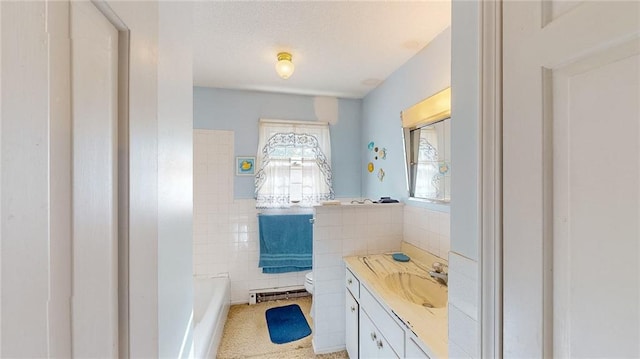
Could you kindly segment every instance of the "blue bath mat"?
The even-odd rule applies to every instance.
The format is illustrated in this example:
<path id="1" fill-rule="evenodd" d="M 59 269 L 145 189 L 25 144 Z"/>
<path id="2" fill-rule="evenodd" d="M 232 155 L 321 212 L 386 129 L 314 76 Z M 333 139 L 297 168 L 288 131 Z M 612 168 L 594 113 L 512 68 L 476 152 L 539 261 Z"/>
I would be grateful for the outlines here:
<path id="1" fill-rule="evenodd" d="M 276 344 L 282 344 L 301 339 L 311 334 L 311 330 L 303 313 L 297 304 L 294 304 L 285 306 L 268 309 L 266 312 L 266 319 L 271 341 Z"/>

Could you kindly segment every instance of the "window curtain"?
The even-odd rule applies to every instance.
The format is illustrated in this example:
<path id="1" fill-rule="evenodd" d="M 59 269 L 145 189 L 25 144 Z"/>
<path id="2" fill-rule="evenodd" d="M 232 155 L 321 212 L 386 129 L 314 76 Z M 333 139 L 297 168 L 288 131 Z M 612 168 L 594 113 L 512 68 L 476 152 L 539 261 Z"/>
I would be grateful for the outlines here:
<path id="1" fill-rule="evenodd" d="M 261 208 L 285 208 L 290 207 L 292 203 L 305 207 L 313 206 L 323 201 L 335 198 L 332 186 L 331 155 L 331 149 L 329 128 L 327 124 L 308 124 L 281 122 L 269 122 L 261 121 L 259 125 L 259 133 L 258 150 L 256 160 L 256 176 L 255 183 L 256 207 Z"/>

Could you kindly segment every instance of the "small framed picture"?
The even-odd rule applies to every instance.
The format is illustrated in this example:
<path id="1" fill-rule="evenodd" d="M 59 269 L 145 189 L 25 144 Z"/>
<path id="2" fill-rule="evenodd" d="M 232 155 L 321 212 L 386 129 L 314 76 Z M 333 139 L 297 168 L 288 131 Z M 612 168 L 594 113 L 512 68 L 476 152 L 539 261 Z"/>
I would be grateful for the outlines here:
<path id="1" fill-rule="evenodd" d="M 237 156 L 236 159 L 236 176 L 251 176 L 255 175 L 255 157 L 247 156 Z"/>

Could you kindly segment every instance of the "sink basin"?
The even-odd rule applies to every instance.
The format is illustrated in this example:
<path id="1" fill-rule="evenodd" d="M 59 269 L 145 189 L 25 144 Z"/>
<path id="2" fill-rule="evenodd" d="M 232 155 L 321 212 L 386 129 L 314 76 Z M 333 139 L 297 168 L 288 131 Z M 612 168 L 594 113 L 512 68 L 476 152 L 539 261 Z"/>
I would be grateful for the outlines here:
<path id="1" fill-rule="evenodd" d="M 416 274 L 406 273 L 392 273 L 384 278 L 385 285 L 393 294 L 412 303 L 429 308 L 441 308 L 446 306 L 447 300 L 447 291 L 445 287 L 425 277 Z"/>

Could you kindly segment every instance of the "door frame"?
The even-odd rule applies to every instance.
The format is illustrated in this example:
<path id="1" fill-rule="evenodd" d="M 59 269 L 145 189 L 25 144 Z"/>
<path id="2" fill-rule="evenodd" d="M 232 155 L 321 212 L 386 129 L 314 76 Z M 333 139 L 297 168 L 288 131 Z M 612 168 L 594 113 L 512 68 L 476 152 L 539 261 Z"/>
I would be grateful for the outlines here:
<path id="1" fill-rule="evenodd" d="M 481 151 L 480 158 L 480 236 L 480 304 L 479 309 L 480 357 L 499 358 L 503 357 L 502 344 L 502 270 L 503 255 L 502 250 L 503 239 L 502 234 L 503 219 L 502 214 L 502 84 L 502 0 L 482 2 L 480 18 L 480 70 L 480 147 Z"/>
<path id="2" fill-rule="evenodd" d="M 91 0 L 91 2 L 118 31 L 118 57 L 117 72 L 118 90 L 117 99 L 118 103 L 117 126 L 117 216 L 118 226 L 117 243 L 118 317 L 118 358 L 129 358 L 130 354 L 129 329 L 130 325 L 129 304 L 129 142 L 129 113 L 130 29 L 109 5 L 106 0 Z"/>

